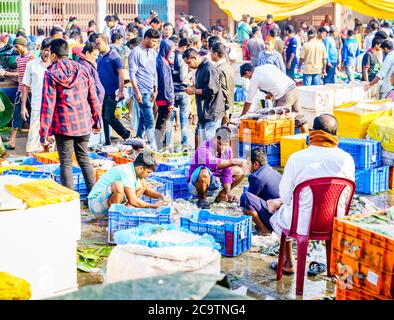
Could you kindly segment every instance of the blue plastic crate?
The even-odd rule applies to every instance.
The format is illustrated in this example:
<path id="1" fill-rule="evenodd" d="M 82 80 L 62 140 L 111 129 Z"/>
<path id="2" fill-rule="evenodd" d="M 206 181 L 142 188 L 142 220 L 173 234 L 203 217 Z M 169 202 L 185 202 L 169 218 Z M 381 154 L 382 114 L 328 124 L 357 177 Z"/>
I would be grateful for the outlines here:
<path id="1" fill-rule="evenodd" d="M 155 172 L 160 172 L 177 170 L 182 167 L 190 166 L 191 159 L 188 157 L 181 157 L 183 158 L 178 158 L 174 160 L 170 160 L 169 162 L 165 163 L 159 163 L 159 164 Z"/>
<path id="2" fill-rule="evenodd" d="M 267 157 L 268 164 L 271 166 L 280 166 L 280 144 L 279 142 L 274 144 L 264 145 L 239 142 L 238 150 L 238 154 L 239 158 L 249 158 L 252 150 L 255 148 L 259 147 L 263 147 Z"/>
<path id="3" fill-rule="evenodd" d="M 389 166 L 382 166 L 384 167 L 374 168 L 370 169 L 356 170 L 355 174 L 356 190 L 357 193 L 372 194 L 389 190 Z"/>
<path id="4" fill-rule="evenodd" d="M 137 227 L 142 224 L 171 224 L 171 207 L 163 207 L 159 209 L 131 208 L 126 207 L 125 205 L 119 204 L 113 204 L 110 208 L 108 214 L 108 242 L 113 243 L 113 236 L 116 231 L 128 229 L 132 228 Z"/>
<path id="5" fill-rule="evenodd" d="M 249 216 L 233 217 L 214 214 L 207 210 L 199 210 L 185 215 L 181 217 L 181 227 L 201 235 L 205 233 L 212 235 L 216 241 L 221 245 L 221 254 L 225 256 L 236 256 L 251 248 L 252 242 L 252 218 Z M 221 225 L 216 225 L 218 221 L 224 223 Z"/>
<path id="6" fill-rule="evenodd" d="M 5 160 L 13 164 L 23 164 L 23 162 L 27 160 L 28 157 L 24 156 L 25 157 L 19 157 L 5 158 Z"/>
<path id="7" fill-rule="evenodd" d="M 354 160 L 356 169 L 368 169 L 373 168 L 380 167 L 382 163 L 382 149 L 380 141 L 362 139 L 346 138 L 340 138 L 338 147 L 351 155 Z"/>
<path id="8" fill-rule="evenodd" d="M 148 185 L 150 181 L 154 184 L 160 184 L 153 188 L 158 192 L 164 195 L 172 198 L 173 196 L 173 187 L 172 183 L 163 178 L 151 176 L 151 177 L 147 179 Z M 144 201 L 148 203 L 155 203 L 159 200 L 157 200 L 144 195 L 140 198 Z"/>
<path id="9" fill-rule="evenodd" d="M 54 179 L 54 175 L 48 172 L 39 171 L 23 170 L 12 169 L 10 170 L 4 171 L 2 175 L 16 175 L 24 178 L 37 179 L 43 179 L 47 178 Z"/>
<path id="10" fill-rule="evenodd" d="M 109 160 L 113 161 L 113 158 L 108 156 L 107 155 L 106 153 L 98 154 L 94 152 L 90 152 L 89 154 L 89 158 L 96 160 L 98 159 L 101 160 Z"/>
<path id="11" fill-rule="evenodd" d="M 37 165 L 41 165 L 44 164 L 36 159 L 37 158 L 32 157 L 28 157 L 20 164 L 25 165 L 35 166 Z"/>

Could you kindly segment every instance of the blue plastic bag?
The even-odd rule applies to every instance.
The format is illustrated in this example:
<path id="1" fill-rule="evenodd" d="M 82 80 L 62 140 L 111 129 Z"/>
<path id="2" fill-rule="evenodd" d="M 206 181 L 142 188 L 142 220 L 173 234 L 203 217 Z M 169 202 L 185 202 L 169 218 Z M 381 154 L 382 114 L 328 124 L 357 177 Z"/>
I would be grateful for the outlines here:
<path id="1" fill-rule="evenodd" d="M 115 243 L 119 245 L 130 244 L 142 245 L 153 248 L 165 247 L 180 246 L 194 247 L 199 246 L 209 247 L 213 249 L 220 250 L 220 244 L 216 243 L 214 238 L 210 235 L 206 234 L 203 235 L 197 240 L 185 243 L 178 243 L 170 242 L 141 239 L 145 236 L 149 235 L 158 231 L 159 230 L 170 231 L 174 230 L 181 231 L 187 233 L 194 234 L 194 233 L 186 229 L 173 225 L 163 225 L 143 224 L 138 227 L 130 229 L 122 230 L 115 232 L 114 237 Z"/>

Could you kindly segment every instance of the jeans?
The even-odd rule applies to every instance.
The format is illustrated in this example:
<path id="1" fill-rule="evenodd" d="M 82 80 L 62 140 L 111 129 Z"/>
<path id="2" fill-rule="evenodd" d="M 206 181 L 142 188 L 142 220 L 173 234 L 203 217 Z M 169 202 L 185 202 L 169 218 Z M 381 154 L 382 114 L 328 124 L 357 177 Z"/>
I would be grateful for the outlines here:
<path id="1" fill-rule="evenodd" d="M 153 110 L 153 102 L 149 99 L 151 99 L 152 95 L 151 93 L 143 93 L 142 96 L 142 104 L 137 103 L 138 107 L 139 119 L 137 133 L 137 138 L 143 138 L 144 131 L 146 132 L 148 143 L 152 149 L 156 150 L 155 139 L 155 122 Z"/>
<path id="2" fill-rule="evenodd" d="M 346 65 L 345 66 L 345 72 L 348 78 L 348 82 L 354 81 L 354 76 L 355 68 L 354 66 Z"/>
<path id="3" fill-rule="evenodd" d="M 220 128 L 222 121 L 222 119 L 219 120 L 202 123 L 198 122 L 196 129 L 197 130 L 196 134 L 198 134 L 200 144 L 204 141 L 208 140 L 214 137 L 218 128 Z"/>
<path id="4" fill-rule="evenodd" d="M 182 145 L 188 145 L 188 138 L 187 131 L 189 123 L 188 117 L 190 112 L 190 97 L 186 94 L 183 93 L 176 97 L 175 104 L 175 108 L 170 120 L 170 122 L 166 134 L 166 139 L 165 141 L 167 145 L 171 144 L 172 135 L 174 122 L 176 116 L 177 108 L 179 109 L 180 115 L 181 137 L 182 135 L 181 142 Z"/>
<path id="5" fill-rule="evenodd" d="M 331 67 L 326 66 L 326 71 L 327 75 L 326 76 L 323 80 L 324 84 L 331 84 L 335 83 L 335 77 L 337 64 L 335 63 L 331 65 L 333 66 Z"/>
<path id="6" fill-rule="evenodd" d="M 138 129 L 139 119 L 139 115 L 138 104 L 134 96 L 133 100 L 132 109 L 132 116 L 130 124 L 130 128 L 136 133 Z"/>
<path id="7" fill-rule="evenodd" d="M 172 114 L 170 110 L 169 111 L 169 106 L 159 106 L 158 109 L 158 113 L 155 130 L 156 145 L 159 151 L 163 146 L 167 146 L 166 141 L 164 141 L 168 128 L 168 124 L 170 120 L 170 118 Z"/>
<path id="8" fill-rule="evenodd" d="M 304 74 L 303 77 L 303 84 L 304 86 L 319 85 L 321 84 L 321 74 Z"/>
<path id="9" fill-rule="evenodd" d="M 22 129 L 23 127 L 23 120 L 21 114 L 21 92 L 17 91 L 16 96 L 14 103 L 14 106 L 12 122 L 12 128 L 15 129 Z M 26 107 L 28 111 L 29 115 L 31 114 L 31 94 L 29 93 L 27 98 Z M 30 115 L 26 122 L 30 123 Z"/>
<path id="10" fill-rule="evenodd" d="M 295 69 L 297 65 L 297 60 L 295 57 L 292 61 L 290 68 L 291 69 L 287 69 L 286 67 L 286 72 L 287 76 L 291 78 L 293 81 L 295 78 Z"/>
<path id="11" fill-rule="evenodd" d="M 88 146 L 90 135 L 80 136 L 75 137 L 71 136 L 67 136 L 59 134 L 55 134 L 55 137 L 59 156 L 60 164 L 60 173 L 62 185 L 70 189 L 73 189 L 74 183 L 72 165 L 72 157 L 74 150 L 76 157 L 77 161 L 82 171 L 83 176 L 85 181 L 88 192 L 90 192 L 96 182 L 95 175 L 88 154 Z"/>
<path id="12" fill-rule="evenodd" d="M 111 142 L 110 140 L 109 125 L 114 129 L 116 133 L 124 139 L 130 138 L 130 131 L 125 128 L 122 124 L 115 116 L 115 112 L 117 104 L 116 100 L 114 95 L 106 95 L 104 99 L 103 106 L 103 119 L 105 138 L 105 144 L 110 146 Z"/>

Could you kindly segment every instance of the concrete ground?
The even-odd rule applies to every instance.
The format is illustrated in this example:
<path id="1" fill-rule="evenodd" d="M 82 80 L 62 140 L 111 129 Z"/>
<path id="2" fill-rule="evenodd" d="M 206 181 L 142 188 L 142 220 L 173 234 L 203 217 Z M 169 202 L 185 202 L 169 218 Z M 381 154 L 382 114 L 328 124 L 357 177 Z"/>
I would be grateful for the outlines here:
<path id="1" fill-rule="evenodd" d="M 261 248 L 255 245 L 253 248 L 237 257 L 231 258 L 223 257 L 221 265 L 222 272 L 226 274 L 231 284 L 231 288 L 256 299 L 268 300 L 307 299 L 316 299 L 333 298 L 335 295 L 335 279 L 326 277 L 324 273 L 314 277 L 305 277 L 304 297 L 295 297 L 295 275 L 290 276 L 284 275 L 282 281 L 276 281 L 275 277 L 276 273 L 269 268 L 270 263 L 277 260 L 277 256 L 265 256 L 261 254 Z M 79 243 L 81 247 L 95 247 L 100 245 L 95 243 L 101 243 L 106 241 L 107 237 L 107 221 L 94 219 L 86 207 L 81 209 L 82 223 L 82 236 Z M 105 278 L 105 260 L 101 266 L 101 271 L 94 273 L 87 273 L 79 272 L 78 277 L 79 287 L 90 284 L 102 283 Z M 394 205 L 394 193 L 385 192 L 381 194 L 365 197 L 381 209 Z M 27 137 L 27 133 L 23 132 L 18 135 L 16 150 L 9 152 L 9 157 L 15 157 L 24 156 Z M 194 128 L 191 127 L 189 131 L 190 142 L 194 146 Z M 242 192 L 243 185 L 247 184 L 247 180 L 237 188 L 236 193 L 239 196 Z M 175 138 L 177 142 L 180 140 L 180 130 L 175 132 Z M 320 252 L 322 258 L 319 262 L 325 262 L 324 253 Z M 0 133 L 1 136 L 8 136 L 4 133 Z M 264 241 L 261 236 L 259 240 Z"/>

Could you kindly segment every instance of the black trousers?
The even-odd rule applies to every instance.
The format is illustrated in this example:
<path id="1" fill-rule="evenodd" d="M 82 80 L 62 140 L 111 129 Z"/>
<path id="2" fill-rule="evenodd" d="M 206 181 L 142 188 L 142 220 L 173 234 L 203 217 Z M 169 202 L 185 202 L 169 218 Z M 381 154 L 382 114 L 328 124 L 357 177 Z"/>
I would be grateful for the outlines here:
<path id="1" fill-rule="evenodd" d="M 73 189 L 72 159 L 73 152 L 75 151 L 77 161 L 82 171 L 83 176 L 89 193 L 96 182 L 95 179 L 95 174 L 88 155 L 88 146 L 90 135 L 80 136 L 76 137 L 57 134 L 55 136 L 59 156 L 60 164 L 60 173 L 62 185 L 70 189 Z"/>

